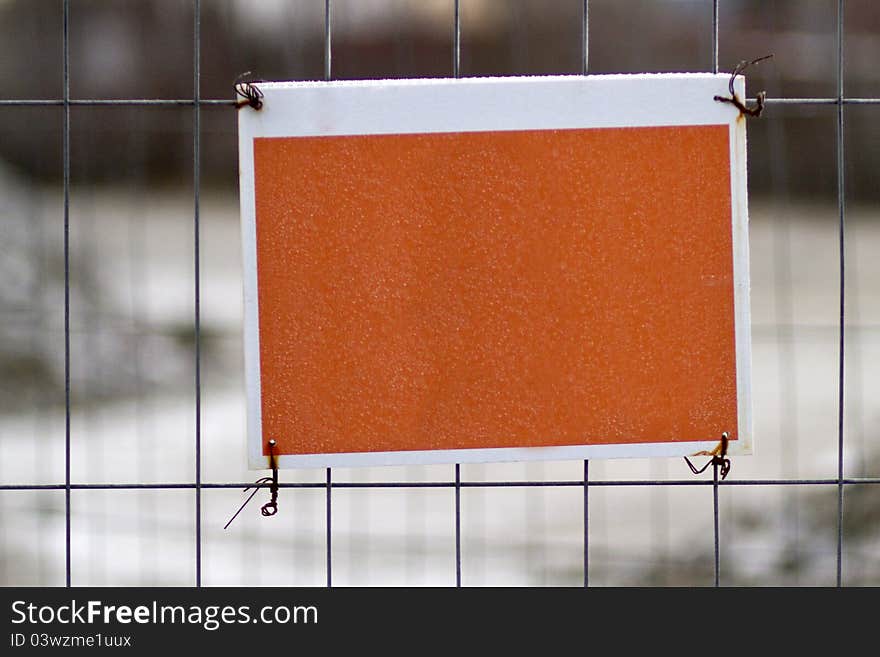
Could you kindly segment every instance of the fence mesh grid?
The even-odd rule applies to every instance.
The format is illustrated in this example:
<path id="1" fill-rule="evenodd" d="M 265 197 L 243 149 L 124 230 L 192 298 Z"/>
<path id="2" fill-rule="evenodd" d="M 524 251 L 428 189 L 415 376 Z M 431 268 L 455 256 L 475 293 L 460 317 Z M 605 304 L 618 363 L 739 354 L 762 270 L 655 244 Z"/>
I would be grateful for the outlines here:
<path id="1" fill-rule="evenodd" d="M 245 488 L 247 481 L 213 481 L 204 479 L 203 426 L 202 408 L 203 386 L 201 243 L 203 239 L 201 181 L 203 154 L 203 111 L 210 110 L 234 113 L 234 100 L 201 97 L 202 29 L 200 0 L 193 0 L 192 49 L 192 97 L 165 99 L 74 98 L 71 94 L 70 23 L 77 0 L 63 0 L 62 45 L 62 98 L 41 99 L 0 99 L 0 110 L 58 106 L 62 112 L 63 224 L 64 297 L 63 304 L 64 403 L 64 482 L 46 483 L 2 483 L 0 490 L 7 495 L 17 491 L 64 491 L 64 536 L 64 580 L 67 587 L 78 582 L 73 560 L 73 509 L 79 495 L 106 493 L 118 497 L 128 490 L 176 491 L 189 495 L 194 530 L 193 585 L 203 585 L 204 502 L 207 491 Z M 193 184 L 191 233 L 193 242 L 191 264 L 193 273 L 191 301 L 193 356 L 194 433 L 190 447 L 194 466 L 190 482 L 77 482 L 72 476 L 71 464 L 76 455 L 71 439 L 72 396 L 75 392 L 71 359 L 79 339 L 72 324 L 71 251 L 73 234 L 71 230 L 71 127 L 78 111 L 95 111 L 101 107 L 167 107 L 189 112 Z M 452 492 L 448 499 L 454 538 L 454 566 L 454 584 L 462 586 L 463 538 L 462 496 L 473 490 L 522 489 L 528 494 L 536 489 L 573 489 L 583 496 L 583 515 L 571 510 L 581 525 L 583 586 L 590 585 L 591 506 L 597 490 L 619 488 L 661 489 L 665 488 L 711 490 L 712 538 L 712 583 L 716 586 L 723 584 L 722 553 L 725 543 L 721 525 L 720 492 L 739 488 L 794 487 L 836 489 L 835 583 L 843 585 L 846 530 L 844 500 L 848 490 L 880 483 L 880 477 L 848 476 L 844 468 L 844 404 L 846 399 L 847 295 L 846 109 L 865 105 L 875 112 L 880 97 L 847 97 L 844 92 L 844 0 L 837 0 L 835 33 L 836 94 L 822 97 L 767 97 L 769 112 L 786 108 L 826 106 L 835 111 L 835 162 L 837 211 L 836 248 L 838 252 L 837 347 L 836 476 L 809 478 L 791 477 L 738 479 L 735 460 L 731 478 L 721 481 L 716 465 L 710 478 L 660 476 L 631 479 L 591 477 L 591 462 L 583 461 L 579 477 L 547 480 L 540 465 L 528 466 L 526 478 L 468 479 L 459 465 L 430 469 L 430 475 L 445 471 L 449 476 L 429 476 L 427 480 L 344 480 L 327 467 L 322 480 L 282 481 L 281 515 L 286 503 L 292 514 L 298 502 L 284 499 L 285 490 L 311 491 L 323 497 L 321 517 L 311 518 L 314 525 L 322 524 L 324 564 L 311 563 L 312 570 L 325 569 L 325 586 L 334 585 L 334 504 L 351 491 L 418 489 Z M 462 3 L 452 0 L 452 24 L 448 26 L 452 55 L 448 74 L 461 76 Z M 326 80 L 333 78 L 333 2 L 324 0 L 323 71 Z M 580 49 L 583 74 L 589 74 L 589 0 L 582 0 Z M 713 0 L 710 32 L 712 72 L 719 69 L 719 0 Z M 248 547 L 247 565 L 258 556 Z M 420 513 L 422 502 L 416 502 L 415 515 Z M 344 504 L 356 504 L 356 500 L 345 498 Z"/>

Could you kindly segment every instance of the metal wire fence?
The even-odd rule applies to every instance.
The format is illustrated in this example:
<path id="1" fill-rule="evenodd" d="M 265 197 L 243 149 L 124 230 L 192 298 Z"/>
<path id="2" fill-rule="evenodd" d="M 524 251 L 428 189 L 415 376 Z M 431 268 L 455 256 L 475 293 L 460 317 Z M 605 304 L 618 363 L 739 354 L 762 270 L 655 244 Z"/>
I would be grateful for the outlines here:
<path id="1" fill-rule="evenodd" d="M 76 584 L 77 576 L 72 559 L 72 508 L 84 491 L 105 491 L 117 494 L 126 490 L 191 491 L 191 511 L 194 524 L 193 585 L 203 585 L 204 491 L 244 488 L 249 481 L 206 481 L 204 477 L 203 424 L 202 245 L 203 232 L 201 185 L 203 154 L 203 114 L 206 110 L 235 113 L 233 99 L 201 97 L 202 36 L 200 0 L 193 0 L 192 49 L 192 97 L 164 99 L 74 98 L 71 94 L 70 20 L 77 1 L 63 0 L 62 45 L 62 98 L 0 100 L 0 108 L 60 107 L 63 114 L 62 134 L 63 200 L 63 260 L 64 282 L 63 313 L 64 396 L 64 480 L 51 483 L 3 483 L 0 492 L 50 490 L 64 492 L 64 542 L 65 585 Z M 114 481 L 109 483 L 80 483 L 73 479 L 71 465 L 76 453 L 71 438 L 72 396 L 75 392 L 72 380 L 71 275 L 71 114 L 78 108 L 106 107 L 176 107 L 191 110 L 192 162 L 192 270 L 191 307 L 193 351 L 194 433 L 191 446 L 194 462 L 191 481 L 179 482 Z M 324 580 L 327 587 L 334 585 L 334 502 L 343 491 L 436 489 L 453 492 L 449 513 L 454 519 L 454 582 L 461 587 L 463 559 L 462 491 L 501 489 L 572 489 L 582 492 L 582 585 L 590 586 L 591 494 L 598 490 L 623 487 L 649 489 L 675 488 L 711 490 L 712 534 L 712 583 L 716 586 L 723 584 L 722 553 L 724 546 L 719 498 L 723 489 L 775 487 L 825 487 L 836 490 L 835 583 L 844 584 L 845 530 L 845 496 L 852 487 L 880 484 L 880 477 L 846 476 L 844 465 L 845 360 L 847 345 L 847 213 L 845 175 L 846 169 L 846 108 L 854 106 L 870 106 L 876 110 L 880 97 L 846 97 L 844 86 L 845 39 L 844 26 L 845 0 L 836 0 L 836 94 L 825 97 L 767 97 L 769 111 L 782 106 L 831 106 L 836 112 L 836 159 L 838 280 L 837 330 L 837 393 L 836 476 L 811 478 L 790 477 L 737 479 L 735 462 L 732 477 L 722 481 L 715 465 L 711 478 L 591 478 L 591 462 L 582 463 L 582 477 L 549 480 L 544 478 L 468 480 L 458 464 L 447 468 L 448 476 L 426 480 L 342 481 L 327 467 L 322 481 L 281 481 L 280 488 L 318 491 L 323 497 Z M 462 73 L 462 0 L 450 0 L 453 4 L 449 38 L 453 45 L 449 73 L 458 78 Z M 323 71 L 325 80 L 333 77 L 333 2 L 324 0 Z M 581 74 L 589 74 L 589 0 L 583 0 L 581 11 Z M 711 44 L 711 71 L 719 71 L 719 0 L 712 1 Z"/>

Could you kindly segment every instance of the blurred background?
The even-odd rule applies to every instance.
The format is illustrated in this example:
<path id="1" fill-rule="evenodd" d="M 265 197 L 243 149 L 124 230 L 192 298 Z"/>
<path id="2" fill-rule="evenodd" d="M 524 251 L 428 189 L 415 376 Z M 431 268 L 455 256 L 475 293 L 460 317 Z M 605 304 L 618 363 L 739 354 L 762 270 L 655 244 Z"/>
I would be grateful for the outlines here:
<path id="1" fill-rule="evenodd" d="M 79 106 L 70 108 L 70 217 L 71 479 L 77 483 L 192 483 L 195 471 L 193 110 L 192 106 Z M 734 459 L 731 479 L 836 479 L 838 464 L 839 281 L 836 104 L 771 104 L 760 119 L 748 122 L 756 455 Z M 63 484 L 65 477 L 64 303 L 62 105 L 0 105 L 0 484 Z M 244 482 L 262 475 L 246 470 L 236 116 L 228 105 L 205 105 L 200 113 L 201 399 L 202 482 Z M 880 221 L 880 105 L 844 105 L 846 264 L 844 476 L 880 477 Z M 711 486 L 596 486 L 589 489 L 589 576 L 591 585 L 712 585 L 714 574 Z M 193 99 L 193 2 L 186 0 L 70 0 L 70 94 L 73 99 Z M 468 488 L 462 490 L 462 578 L 465 585 L 579 585 L 583 582 L 584 496 L 581 486 Z M 362 488 L 333 490 L 333 585 L 450 585 L 455 583 L 455 508 L 452 488 Z M 71 496 L 73 585 L 192 585 L 195 580 L 195 493 L 191 490 L 75 490 Z M 836 575 L 837 485 L 764 485 L 721 488 L 721 582 L 730 585 L 834 585 Z M 276 518 L 260 517 L 260 494 L 227 531 L 222 526 L 244 498 L 238 489 L 202 491 L 202 582 L 207 585 L 322 585 L 326 582 L 325 494 L 322 489 L 282 489 Z M 263 79 L 321 79 L 324 71 L 324 3 L 320 0 L 201 0 L 200 32 L 201 99 L 230 99 L 234 79 L 246 70 Z M 769 52 L 776 56 L 747 73 L 750 96 L 763 88 L 771 98 L 834 98 L 837 94 L 837 0 L 720 0 L 719 58 L 722 71 Z M 332 0 L 332 70 L 334 79 L 452 76 L 454 0 Z M 579 74 L 582 66 L 582 0 L 461 0 L 461 75 Z M 589 0 L 589 72 L 711 71 L 713 2 L 709 0 Z M 0 0 L 0 100 L 58 100 L 63 96 L 62 0 Z M 63 585 L 65 580 L 65 491 L 0 489 L 0 585 Z M 880 585 L 880 485 L 847 485 L 844 498 L 843 583 Z M 845 0 L 845 97 L 880 97 L 880 11 L 875 0 Z M 577 481 L 583 478 L 583 462 L 462 465 L 463 481 Z M 591 461 L 590 480 L 684 479 L 692 477 L 681 459 Z M 451 481 L 454 466 L 333 469 L 333 482 Z M 282 481 L 324 482 L 324 469 L 281 472 Z"/>

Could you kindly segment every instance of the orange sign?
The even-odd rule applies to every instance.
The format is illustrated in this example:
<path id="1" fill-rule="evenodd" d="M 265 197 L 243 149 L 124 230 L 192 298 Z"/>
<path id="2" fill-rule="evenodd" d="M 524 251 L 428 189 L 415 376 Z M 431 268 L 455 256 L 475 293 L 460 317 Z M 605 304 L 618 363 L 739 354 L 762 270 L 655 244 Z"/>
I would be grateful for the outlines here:
<path id="1" fill-rule="evenodd" d="M 715 447 L 724 431 L 742 452 L 751 440 L 747 403 L 747 341 L 741 335 L 748 285 L 743 279 L 744 199 L 737 199 L 745 162 L 736 163 L 740 124 L 708 94 L 708 107 L 728 121 L 665 125 L 535 127 L 533 118 L 520 129 L 336 134 L 279 134 L 251 129 L 247 141 L 251 179 L 243 174 L 242 204 L 251 203 L 253 222 L 245 231 L 246 265 L 253 264 L 249 318 L 249 392 L 252 466 L 265 467 L 266 441 L 275 439 L 282 466 L 528 459 L 691 453 Z M 324 86 L 323 91 L 382 92 L 384 83 Z M 265 85 L 265 118 L 284 95 Z M 521 94 L 532 90 L 507 86 L 498 93 Z M 276 89 L 296 97 L 296 85 Z M 436 89 L 463 87 L 441 80 Z M 331 116 L 342 100 L 330 98 Z"/>

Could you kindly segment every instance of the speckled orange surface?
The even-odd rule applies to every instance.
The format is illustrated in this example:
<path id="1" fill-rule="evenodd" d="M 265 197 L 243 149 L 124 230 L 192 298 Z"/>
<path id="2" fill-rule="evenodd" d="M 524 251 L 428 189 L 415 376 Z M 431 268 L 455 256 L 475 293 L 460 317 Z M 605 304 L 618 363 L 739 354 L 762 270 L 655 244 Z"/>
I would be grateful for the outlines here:
<path id="1" fill-rule="evenodd" d="M 676 127 L 299 138 L 258 138 L 254 143 L 263 437 L 276 439 L 280 454 L 294 454 L 712 440 L 727 430 L 735 440 L 737 424 L 728 126 Z"/>

